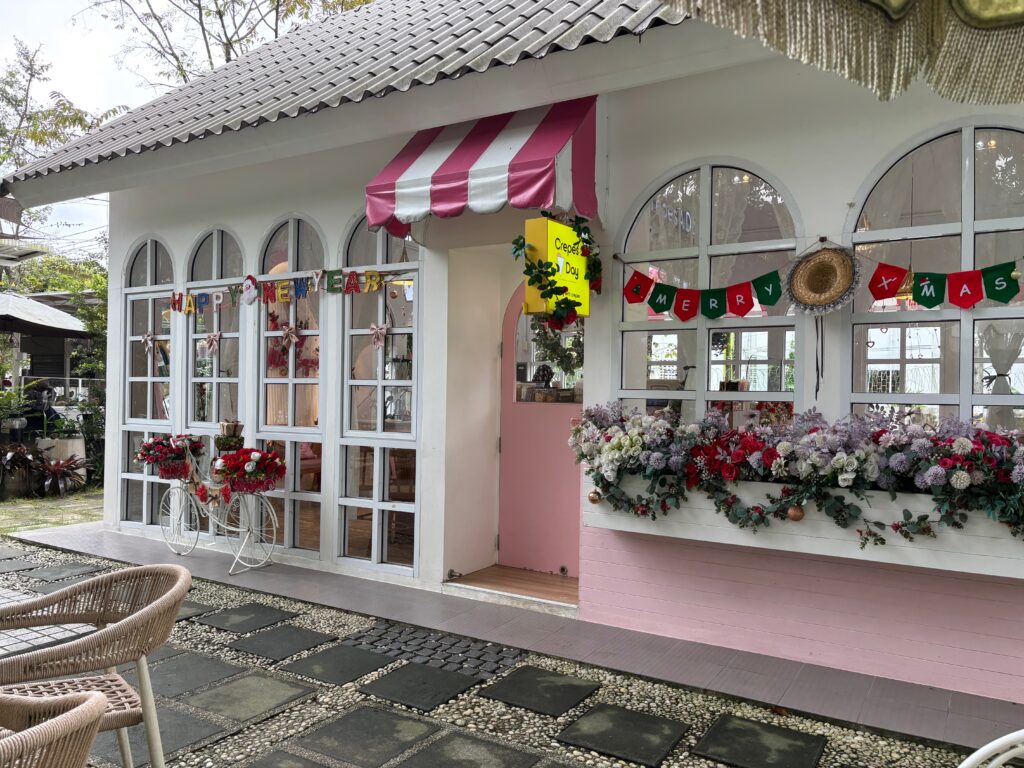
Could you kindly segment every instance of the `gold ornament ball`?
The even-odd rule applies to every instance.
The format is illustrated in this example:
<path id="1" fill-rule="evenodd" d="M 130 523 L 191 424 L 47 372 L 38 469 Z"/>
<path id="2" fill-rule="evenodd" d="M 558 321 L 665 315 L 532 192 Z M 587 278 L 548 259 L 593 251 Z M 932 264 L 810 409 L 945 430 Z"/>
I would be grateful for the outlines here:
<path id="1" fill-rule="evenodd" d="M 601 502 L 603 497 L 600 491 L 596 489 L 592 489 L 588 495 L 589 502 L 593 504 L 597 504 Z"/>
<path id="2" fill-rule="evenodd" d="M 1021 278 L 1022 274 L 1019 270 L 1014 270 L 1011 274 L 1011 279 L 1018 280 Z"/>
<path id="3" fill-rule="evenodd" d="M 802 506 L 794 504 L 789 507 L 787 511 L 787 516 L 789 520 L 797 522 L 803 519 L 805 515 L 805 512 Z"/>

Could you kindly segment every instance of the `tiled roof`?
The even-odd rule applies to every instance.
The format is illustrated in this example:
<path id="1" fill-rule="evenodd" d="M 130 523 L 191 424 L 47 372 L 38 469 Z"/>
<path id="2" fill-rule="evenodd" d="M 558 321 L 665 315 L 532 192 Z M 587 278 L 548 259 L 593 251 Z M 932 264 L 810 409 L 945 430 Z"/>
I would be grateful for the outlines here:
<path id="1" fill-rule="evenodd" d="M 127 113 L 5 178 L 5 182 L 28 179 L 278 120 L 433 83 L 566 50 L 574 50 L 590 42 L 606 42 L 622 34 L 640 34 L 657 24 L 679 24 L 684 14 L 664 6 L 661 0 L 375 0 L 367 5 L 300 28 L 200 78 Z"/>

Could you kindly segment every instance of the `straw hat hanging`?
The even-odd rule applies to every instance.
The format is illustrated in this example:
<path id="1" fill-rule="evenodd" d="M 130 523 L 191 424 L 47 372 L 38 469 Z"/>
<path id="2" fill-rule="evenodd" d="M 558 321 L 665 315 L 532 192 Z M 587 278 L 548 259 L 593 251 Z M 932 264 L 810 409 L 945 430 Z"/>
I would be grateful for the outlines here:
<path id="1" fill-rule="evenodd" d="M 830 243 L 823 242 L 822 247 L 801 256 L 791 270 L 787 280 L 787 289 L 791 299 L 798 310 L 805 313 L 818 315 L 838 310 L 852 299 L 859 283 L 859 268 L 856 260 L 849 251 Z"/>

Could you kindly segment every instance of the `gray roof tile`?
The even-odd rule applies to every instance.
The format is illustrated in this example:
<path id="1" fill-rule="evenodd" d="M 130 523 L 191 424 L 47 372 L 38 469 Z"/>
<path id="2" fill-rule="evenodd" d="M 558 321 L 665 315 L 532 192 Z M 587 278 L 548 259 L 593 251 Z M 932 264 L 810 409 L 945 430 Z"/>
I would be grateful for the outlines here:
<path id="1" fill-rule="evenodd" d="M 5 178 L 3 182 L 19 181 L 203 138 L 374 97 L 529 59 L 539 59 L 556 51 L 573 50 L 591 42 L 606 42 L 622 34 L 640 34 L 656 24 L 679 24 L 685 16 L 655 0 L 375 0 L 368 5 L 301 28 L 117 118 Z"/>

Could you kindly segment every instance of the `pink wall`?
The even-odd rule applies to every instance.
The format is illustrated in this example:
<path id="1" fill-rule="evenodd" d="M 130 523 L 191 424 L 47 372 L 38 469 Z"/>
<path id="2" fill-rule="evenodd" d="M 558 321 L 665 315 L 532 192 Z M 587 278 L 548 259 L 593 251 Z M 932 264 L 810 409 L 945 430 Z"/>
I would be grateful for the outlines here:
<path id="1" fill-rule="evenodd" d="M 805 662 L 1024 703 L 1024 584 L 1009 580 L 704 543 L 584 527 L 580 538 L 580 619 Z"/>
<path id="2" fill-rule="evenodd" d="M 579 469 L 566 445 L 571 420 L 580 417 L 582 406 L 573 404 L 515 403 L 516 328 L 525 293 L 521 284 L 510 301 L 504 317 L 501 395 L 501 438 L 499 508 L 499 564 L 524 569 L 556 573 L 563 564 L 572 578 L 578 576 L 580 517 L 579 486 Z"/>

